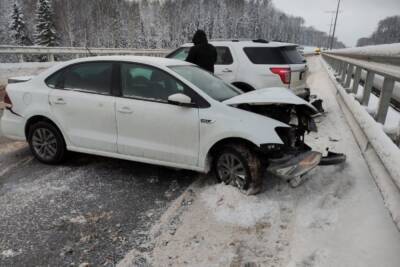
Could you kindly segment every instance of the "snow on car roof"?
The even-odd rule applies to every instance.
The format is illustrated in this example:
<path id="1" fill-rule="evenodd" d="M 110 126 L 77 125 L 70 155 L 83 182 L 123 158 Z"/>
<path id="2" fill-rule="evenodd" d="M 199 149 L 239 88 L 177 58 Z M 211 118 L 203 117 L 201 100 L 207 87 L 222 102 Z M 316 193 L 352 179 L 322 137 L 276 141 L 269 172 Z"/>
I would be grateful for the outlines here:
<path id="1" fill-rule="evenodd" d="M 58 63 L 37 75 L 33 79 L 44 79 L 51 75 L 57 71 L 68 66 L 79 63 L 101 61 L 121 61 L 135 63 L 139 63 L 146 64 L 158 67 L 167 67 L 173 65 L 175 66 L 180 65 L 192 65 L 192 64 L 184 61 L 173 59 L 166 58 L 162 57 L 138 56 L 124 55 L 117 56 L 97 56 L 81 58 L 63 62 Z"/>
<path id="2" fill-rule="evenodd" d="M 100 61 L 121 61 L 141 63 L 153 65 L 158 66 L 181 65 L 189 65 L 191 64 L 180 60 L 172 59 L 161 57 L 141 56 L 121 55 L 119 56 L 97 56 L 75 59 L 76 60 L 67 61 L 68 65 L 71 64 L 83 62 Z"/>

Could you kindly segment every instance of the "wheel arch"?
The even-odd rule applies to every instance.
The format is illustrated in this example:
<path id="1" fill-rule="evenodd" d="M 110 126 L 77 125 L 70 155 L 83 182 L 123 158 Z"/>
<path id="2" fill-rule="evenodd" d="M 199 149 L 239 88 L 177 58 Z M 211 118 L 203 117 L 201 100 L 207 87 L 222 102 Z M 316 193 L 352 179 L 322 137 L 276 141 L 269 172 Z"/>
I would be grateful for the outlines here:
<path id="1" fill-rule="evenodd" d="M 227 137 L 217 141 L 213 144 L 210 147 L 207 152 L 205 159 L 205 163 L 204 165 L 207 172 L 211 170 L 213 160 L 216 155 L 217 152 L 223 147 L 227 145 L 234 144 L 240 144 L 245 145 L 253 149 L 257 149 L 258 147 L 256 144 L 249 140 L 241 137 Z"/>
<path id="2" fill-rule="evenodd" d="M 26 121 L 24 131 L 26 139 L 28 139 L 29 131 L 30 127 L 36 123 L 43 121 L 52 124 L 61 134 L 65 142 L 65 138 L 63 133 L 58 125 L 52 120 L 46 116 L 42 115 L 35 115 L 31 117 Z"/>

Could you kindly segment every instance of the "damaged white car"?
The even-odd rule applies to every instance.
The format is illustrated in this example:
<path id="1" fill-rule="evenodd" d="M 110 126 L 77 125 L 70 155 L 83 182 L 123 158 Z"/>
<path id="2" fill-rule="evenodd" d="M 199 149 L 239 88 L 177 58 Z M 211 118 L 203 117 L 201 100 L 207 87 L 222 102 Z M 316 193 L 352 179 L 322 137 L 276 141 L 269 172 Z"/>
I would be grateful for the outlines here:
<path id="1" fill-rule="evenodd" d="M 303 141 L 305 132 L 316 129 L 311 116 L 317 112 L 314 107 L 285 88 L 271 88 L 245 93 L 191 64 L 177 60 L 148 57 L 112 56 L 79 59 L 59 64 L 34 77 L 12 78 L 7 86 L 5 99 L 6 109 L 1 119 L 2 132 L 9 138 L 28 141 L 32 152 L 39 161 L 50 164 L 61 163 L 68 150 L 159 165 L 193 170 L 206 173 L 214 169 L 218 179 L 252 193 L 259 189 L 265 169 L 295 184 L 300 177 L 318 165 L 321 160 L 321 153 L 312 151 Z"/>

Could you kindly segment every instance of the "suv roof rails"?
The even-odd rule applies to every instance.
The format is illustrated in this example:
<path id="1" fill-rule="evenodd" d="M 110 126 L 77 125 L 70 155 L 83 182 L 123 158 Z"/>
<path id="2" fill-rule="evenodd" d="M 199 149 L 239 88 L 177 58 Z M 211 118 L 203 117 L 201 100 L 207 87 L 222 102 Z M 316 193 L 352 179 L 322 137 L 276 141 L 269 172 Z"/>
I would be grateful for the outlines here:
<path id="1" fill-rule="evenodd" d="M 249 41 L 261 43 L 269 43 L 269 41 L 262 39 L 254 39 L 254 40 L 243 38 L 228 39 L 224 38 L 216 38 L 214 39 L 209 40 L 212 41 L 229 41 L 234 42 Z"/>
<path id="2" fill-rule="evenodd" d="M 256 39 L 251 41 L 254 41 L 252 42 L 259 43 L 268 43 L 270 42 L 264 39 Z"/>

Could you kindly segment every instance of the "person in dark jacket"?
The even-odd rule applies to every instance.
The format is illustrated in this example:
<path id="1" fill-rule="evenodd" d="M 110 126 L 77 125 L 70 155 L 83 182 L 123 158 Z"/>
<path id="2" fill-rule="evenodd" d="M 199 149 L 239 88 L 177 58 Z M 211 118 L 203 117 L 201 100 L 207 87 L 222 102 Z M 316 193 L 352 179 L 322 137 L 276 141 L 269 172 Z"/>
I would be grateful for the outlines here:
<path id="1" fill-rule="evenodd" d="M 194 45 L 190 50 L 188 55 L 186 61 L 197 65 L 207 71 L 214 73 L 214 65 L 217 59 L 217 53 L 216 49 L 213 45 L 209 44 L 207 38 L 206 33 L 202 30 L 197 30 L 193 37 L 192 41 Z"/>

